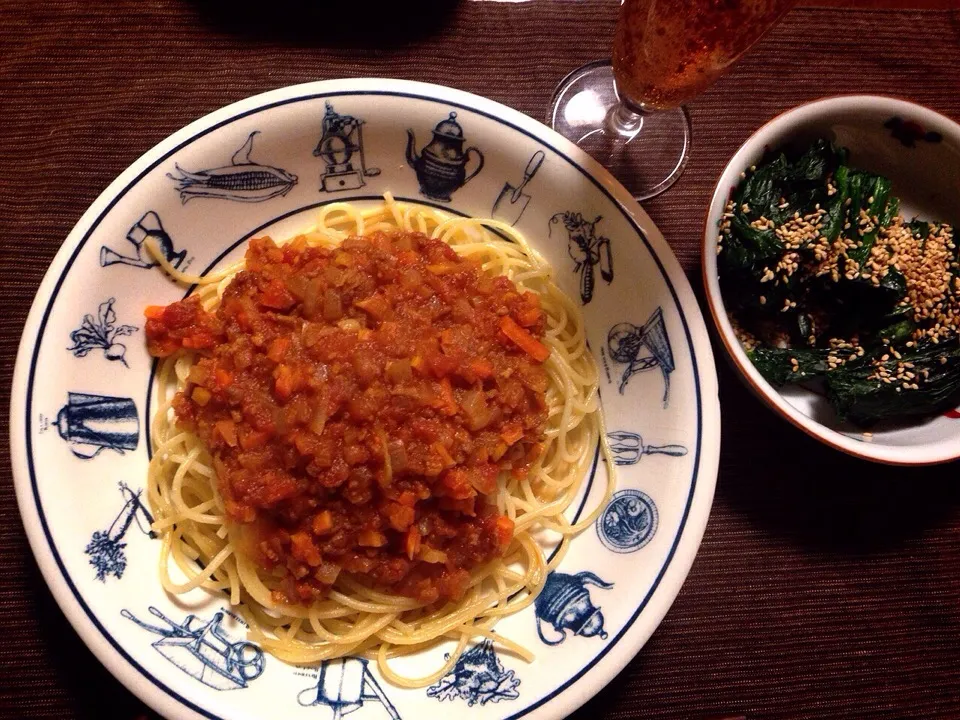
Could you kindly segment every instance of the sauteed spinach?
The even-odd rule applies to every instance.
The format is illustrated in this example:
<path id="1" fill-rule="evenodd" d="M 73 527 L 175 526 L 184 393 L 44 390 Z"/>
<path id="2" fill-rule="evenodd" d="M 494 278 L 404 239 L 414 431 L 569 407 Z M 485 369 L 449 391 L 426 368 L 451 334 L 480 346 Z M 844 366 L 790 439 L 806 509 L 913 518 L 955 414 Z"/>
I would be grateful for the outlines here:
<path id="1" fill-rule="evenodd" d="M 931 414 L 960 403 L 960 265 L 951 225 L 903 219 L 887 178 L 851 167 L 848 150 L 821 139 L 799 152 L 788 149 L 771 152 L 741 177 L 719 224 L 718 264 L 725 305 L 742 344 L 759 372 L 775 386 L 819 379 L 825 384 L 827 397 L 840 417 L 865 427 L 879 420 Z"/>

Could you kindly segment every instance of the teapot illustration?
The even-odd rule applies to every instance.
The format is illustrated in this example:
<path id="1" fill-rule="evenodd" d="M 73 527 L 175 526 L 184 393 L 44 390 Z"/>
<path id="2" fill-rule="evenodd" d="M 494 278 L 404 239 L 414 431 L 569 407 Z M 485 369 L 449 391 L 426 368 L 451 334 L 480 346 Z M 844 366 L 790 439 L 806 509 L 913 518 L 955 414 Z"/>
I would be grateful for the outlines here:
<path id="1" fill-rule="evenodd" d="M 477 147 L 462 148 L 465 141 L 462 128 L 456 120 L 457 112 L 450 112 L 449 117 L 436 125 L 433 131 L 433 139 L 417 156 L 415 135 L 413 129 L 408 129 L 408 141 L 406 151 L 406 159 L 416 173 L 420 186 L 420 192 L 431 199 L 447 202 L 451 200 L 450 194 L 463 186 L 482 170 L 484 163 L 484 156 Z M 467 176 L 466 165 L 472 152 L 476 155 L 478 163 L 475 169 Z"/>
<path id="2" fill-rule="evenodd" d="M 607 583 L 591 572 L 585 571 L 572 575 L 554 571 L 549 574 L 545 585 L 535 602 L 535 612 L 537 619 L 537 631 L 542 641 L 549 645 L 561 644 L 566 638 L 566 631 L 570 630 L 575 635 L 590 637 L 598 635 L 603 639 L 608 636 L 603 627 L 604 619 L 601 610 L 593 605 L 588 591 L 584 585 L 592 584 L 605 589 L 613 587 L 613 583 Z M 542 622 L 548 622 L 559 635 L 549 639 L 543 632 Z"/>

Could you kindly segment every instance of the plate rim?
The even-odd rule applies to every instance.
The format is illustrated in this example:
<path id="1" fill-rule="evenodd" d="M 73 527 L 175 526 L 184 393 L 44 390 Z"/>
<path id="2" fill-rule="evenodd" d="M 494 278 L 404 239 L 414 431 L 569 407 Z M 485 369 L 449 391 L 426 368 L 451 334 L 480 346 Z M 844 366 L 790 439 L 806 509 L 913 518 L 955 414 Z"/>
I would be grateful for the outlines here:
<path id="1" fill-rule="evenodd" d="M 238 119 L 274 107 L 330 95 L 383 94 L 459 105 L 530 136 L 566 159 L 616 204 L 648 246 L 678 307 L 690 347 L 699 405 L 699 432 L 692 484 L 675 541 L 648 595 L 617 636 L 589 664 L 549 694 L 523 709 L 522 715 L 536 712 L 538 717 L 562 717 L 583 704 L 616 676 L 640 650 L 674 601 L 698 551 L 712 505 L 719 459 L 720 415 L 715 364 L 703 314 L 687 278 L 663 236 L 630 194 L 598 163 L 553 130 L 512 108 L 472 93 L 433 84 L 385 78 L 356 78 L 312 82 L 278 88 L 229 104 L 187 124 L 142 154 L 98 195 L 71 230 L 43 276 L 23 329 L 13 375 L 10 411 L 11 464 L 19 509 L 33 555 L 57 604 L 84 643 L 116 679 L 164 717 L 217 717 L 178 694 L 130 658 L 99 622 L 61 564 L 40 509 L 32 465 L 32 439 L 26 434 L 28 401 L 33 391 L 27 384 L 33 374 L 51 298 L 57 293 L 65 277 L 64 270 L 74 262 L 90 232 L 128 190 L 163 160 L 186 144 Z M 644 610 L 649 620 L 639 625 L 636 621 Z M 594 680 L 588 686 L 581 681 L 589 672 Z"/>

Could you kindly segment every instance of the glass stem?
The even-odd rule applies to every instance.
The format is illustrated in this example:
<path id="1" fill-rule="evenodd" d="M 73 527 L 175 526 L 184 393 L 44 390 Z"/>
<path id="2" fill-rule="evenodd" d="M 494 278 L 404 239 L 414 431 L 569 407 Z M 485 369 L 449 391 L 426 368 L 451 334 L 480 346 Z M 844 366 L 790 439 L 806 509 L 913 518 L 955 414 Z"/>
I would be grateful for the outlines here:
<path id="1" fill-rule="evenodd" d="M 642 127 L 646 111 L 621 98 L 620 102 L 612 108 L 607 118 L 607 125 L 609 130 L 621 136 L 632 137 L 636 135 Z"/>

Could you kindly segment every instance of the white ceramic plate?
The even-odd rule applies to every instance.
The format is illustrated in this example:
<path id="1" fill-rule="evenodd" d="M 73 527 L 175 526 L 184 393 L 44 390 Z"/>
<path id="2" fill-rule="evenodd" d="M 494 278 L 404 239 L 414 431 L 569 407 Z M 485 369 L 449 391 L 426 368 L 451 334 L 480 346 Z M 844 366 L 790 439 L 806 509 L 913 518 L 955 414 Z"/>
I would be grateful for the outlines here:
<path id="1" fill-rule="evenodd" d="M 563 718 L 593 695 L 633 657 L 660 622 L 689 570 L 706 524 L 715 486 L 719 446 L 719 412 L 714 364 L 702 317 L 684 275 L 656 227 L 623 188 L 590 158 L 544 126 L 507 107 L 453 89 L 393 80 L 343 80 L 302 85 L 260 95 L 215 112 L 176 133 L 140 158 L 98 198 L 63 244 L 39 290 L 22 338 L 13 387 L 11 444 L 18 501 L 30 542 L 46 580 L 74 628 L 111 672 L 161 714 L 170 718 L 328 718 L 356 710 L 355 718 L 416 718 L 469 709 L 470 718 Z M 589 340 L 601 366 L 603 407 L 620 464 L 618 492 L 599 522 L 576 538 L 537 606 L 502 621 L 496 629 L 536 651 L 534 665 L 482 646 L 452 674 L 430 689 L 402 690 L 388 684 L 359 658 L 305 669 L 288 666 L 244 641 L 244 629 L 224 600 L 201 591 L 177 600 L 164 595 L 157 576 L 158 544 L 148 534 L 147 510 L 139 499 L 149 459 L 145 429 L 152 409 L 152 363 L 143 343 L 143 307 L 172 301 L 184 294 L 154 267 L 140 245 L 146 233 L 159 237 L 173 263 L 196 274 L 215 266 L 257 233 L 281 238 L 309 225 L 317 206 L 342 200 L 369 201 L 389 190 L 398 198 L 434 204 L 456 213 L 506 218 L 549 258 L 565 291 L 584 301 Z M 423 152 L 439 122 L 447 134 L 463 133 L 463 159 L 454 147 L 430 167 Z M 577 514 L 598 499 L 605 467 L 596 462 Z M 423 673 L 443 659 L 441 647 L 406 663 L 408 673 Z M 536 170 L 515 197 L 526 170 Z M 589 253 L 597 265 L 576 264 Z"/>

